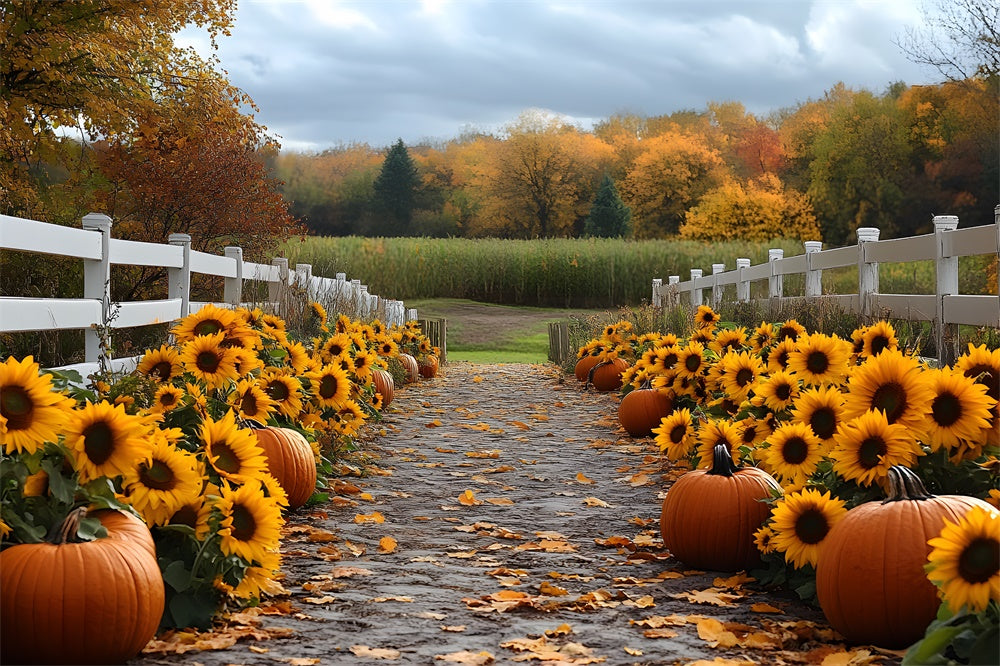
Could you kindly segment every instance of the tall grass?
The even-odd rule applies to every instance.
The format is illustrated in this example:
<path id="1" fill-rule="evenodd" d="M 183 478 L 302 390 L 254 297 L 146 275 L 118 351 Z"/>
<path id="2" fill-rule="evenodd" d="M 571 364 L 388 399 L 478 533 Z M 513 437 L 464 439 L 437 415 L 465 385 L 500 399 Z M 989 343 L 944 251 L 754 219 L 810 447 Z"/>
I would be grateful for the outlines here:
<path id="1" fill-rule="evenodd" d="M 712 263 L 723 263 L 731 270 L 737 257 L 749 257 L 753 265 L 767 261 L 768 248 L 782 248 L 788 257 L 803 253 L 802 244 L 788 240 L 765 242 L 730 241 L 714 243 L 674 240 L 629 241 L 614 239 L 544 239 L 534 240 L 325 237 L 314 237 L 288 243 L 284 248 L 291 265 L 301 263 L 312 264 L 314 275 L 333 277 L 338 271 L 369 286 L 369 293 L 401 300 L 454 297 L 503 304 L 574 308 L 609 308 L 638 304 L 650 298 L 652 279 L 678 275 L 685 281 L 694 267 L 710 272 Z M 881 292 L 890 293 L 935 293 L 933 262 L 917 262 L 910 264 L 886 264 L 880 267 Z M 987 270 L 989 256 L 962 259 L 961 293 L 991 293 Z M 851 268 L 826 271 L 822 278 L 825 293 L 857 292 L 857 271 Z M 785 295 L 802 294 L 804 276 L 785 276 Z M 766 296 L 767 282 L 757 282 L 753 293 Z"/>

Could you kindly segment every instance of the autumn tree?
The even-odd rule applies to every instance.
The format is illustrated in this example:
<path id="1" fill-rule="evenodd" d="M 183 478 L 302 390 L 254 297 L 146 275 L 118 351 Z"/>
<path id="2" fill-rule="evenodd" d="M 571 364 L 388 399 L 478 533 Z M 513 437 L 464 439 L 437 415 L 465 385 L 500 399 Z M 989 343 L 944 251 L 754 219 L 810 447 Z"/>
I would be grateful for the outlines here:
<path id="1" fill-rule="evenodd" d="M 609 174 L 605 174 L 600 187 L 595 197 L 588 216 L 584 224 L 584 234 L 588 236 L 603 237 L 629 237 L 631 233 L 631 212 L 621 199 L 614 182 Z"/>
<path id="2" fill-rule="evenodd" d="M 717 188 L 705 194 L 696 205 L 686 212 L 685 221 L 680 230 L 680 237 L 705 241 L 738 239 L 757 241 L 767 241 L 778 238 L 792 238 L 804 240 L 819 240 L 821 236 L 816 217 L 806 196 L 794 190 L 786 189 L 775 174 L 766 174 L 745 183 L 730 178 Z"/>
<path id="3" fill-rule="evenodd" d="M 987 0 L 938 0 L 930 6 L 922 6 L 922 26 L 907 29 L 904 38 L 896 43 L 912 62 L 935 67 L 947 80 L 964 81 L 977 77 L 982 78 L 997 77 L 1000 73 L 1000 4 Z M 994 80 L 993 89 L 998 83 Z"/>
<path id="4" fill-rule="evenodd" d="M 373 186 L 373 218 L 371 231 L 374 235 L 399 236 L 408 235 L 414 209 L 414 202 L 419 183 L 419 175 L 415 164 L 402 140 L 398 139 L 388 150 L 384 162 Z"/>

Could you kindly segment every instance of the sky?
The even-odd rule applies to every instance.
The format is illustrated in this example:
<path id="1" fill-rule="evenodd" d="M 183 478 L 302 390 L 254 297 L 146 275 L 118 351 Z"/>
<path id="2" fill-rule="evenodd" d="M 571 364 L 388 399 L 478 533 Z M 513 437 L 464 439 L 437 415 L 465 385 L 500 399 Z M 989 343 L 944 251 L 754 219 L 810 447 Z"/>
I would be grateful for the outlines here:
<path id="1" fill-rule="evenodd" d="M 896 45 L 923 17 L 919 0 L 385 0 L 358 2 L 327 0 L 240 0 L 230 36 L 219 36 L 216 54 L 230 81 L 250 95 L 259 107 L 256 117 L 287 150 L 316 151 L 352 143 L 366 143 L 378 149 L 401 139 L 408 145 L 453 139 L 468 131 L 500 132 L 526 109 L 539 109 L 558 114 L 585 129 L 617 112 L 653 116 L 687 109 L 704 110 L 709 102 L 738 101 L 757 116 L 819 98 L 838 82 L 882 93 L 891 82 L 935 83 L 936 72 L 909 62 Z M 188 28 L 175 37 L 176 44 L 211 55 L 207 32 Z"/>

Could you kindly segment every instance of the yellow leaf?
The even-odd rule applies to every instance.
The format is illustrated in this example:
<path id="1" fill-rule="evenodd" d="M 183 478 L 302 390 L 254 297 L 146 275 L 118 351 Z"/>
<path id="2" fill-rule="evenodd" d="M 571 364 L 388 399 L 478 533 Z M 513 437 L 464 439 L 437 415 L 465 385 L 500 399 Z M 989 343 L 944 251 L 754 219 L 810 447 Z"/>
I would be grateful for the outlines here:
<path id="1" fill-rule="evenodd" d="M 485 451 L 474 451 L 465 453 L 466 456 L 472 458 L 499 458 L 500 454 L 500 450 L 489 450 Z"/>
<path id="2" fill-rule="evenodd" d="M 455 449 L 451 449 L 442 447 L 437 447 L 436 446 L 435 451 L 442 453 L 451 453 L 455 452 Z"/>
<path id="3" fill-rule="evenodd" d="M 593 497 L 588 497 L 583 500 L 583 502 L 585 505 L 593 507 L 602 507 L 606 508 L 611 506 L 611 505 L 597 498 Z"/>
<path id="4" fill-rule="evenodd" d="M 458 496 L 458 502 L 463 505 L 469 506 L 476 505 L 480 505 L 484 502 L 476 498 L 474 491 L 468 489 Z"/>
<path id="5" fill-rule="evenodd" d="M 481 376 L 477 375 L 475 376 L 474 376 L 472 381 L 475 383 L 480 383 L 485 379 Z"/>
<path id="6" fill-rule="evenodd" d="M 390 536 L 383 536 L 379 542 L 379 552 L 385 554 L 394 552 L 398 543 L 396 539 Z"/>
<path id="7" fill-rule="evenodd" d="M 781 613 L 785 612 L 778 608 L 766 603 L 761 602 L 751 605 L 750 610 L 757 613 Z"/>
<path id="8" fill-rule="evenodd" d="M 733 647 L 738 644 L 738 639 L 734 633 L 726 630 L 724 625 L 719 621 L 713 618 L 707 618 L 698 622 L 697 627 L 699 637 L 706 641 L 710 647 L 717 647 L 726 648 Z"/>
<path id="9" fill-rule="evenodd" d="M 506 506 L 510 505 L 514 505 L 514 502 L 508 498 L 486 498 L 486 502 L 496 505 L 502 505 Z"/>
<path id="10" fill-rule="evenodd" d="M 434 420 L 424 425 L 429 428 L 438 427 L 442 426 L 442 422 L 438 419 L 434 419 Z"/>
<path id="11" fill-rule="evenodd" d="M 380 512 L 376 511 L 370 514 L 356 514 L 353 521 L 357 524 L 370 523 L 377 523 L 379 524 L 384 523 L 385 518 Z"/>
<path id="12" fill-rule="evenodd" d="M 435 661 L 441 661 L 462 664 L 468 666 L 488 666 L 494 663 L 495 657 L 490 653 L 486 651 L 474 652 L 465 650 L 457 652 L 434 656 Z"/>
<path id="13" fill-rule="evenodd" d="M 641 656 L 644 654 L 642 650 L 626 646 L 622 648 L 626 653 L 632 656 Z"/>
<path id="14" fill-rule="evenodd" d="M 591 484 L 595 483 L 593 479 L 591 479 L 586 476 L 581 472 L 576 475 L 576 481 L 582 484 Z"/>
<path id="15" fill-rule="evenodd" d="M 269 648 L 253 645 L 249 645 L 248 648 L 251 652 L 262 654 L 269 652 Z"/>
<path id="16" fill-rule="evenodd" d="M 569 594 L 568 590 L 550 583 L 547 581 L 542 581 L 539 585 L 539 590 L 541 594 L 552 596 L 564 596 Z"/>
<path id="17" fill-rule="evenodd" d="M 412 603 L 413 601 L 412 597 L 406 596 L 388 596 L 384 597 L 378 597 L 371 599 L 372 602 L 379 603 L 390 601 L 393 601 L 405 603 Z"/>
<path id="18" fill-rule="evenodd" d="M 554 629 L 548 630 L 544 632 L 546 636 L 553 637 L 560 637 L 568 635 L 574 632 L 573 631 L 570 625 L 565 622 Z"/>
<path id="19" fill-rule="evenodd" d="M 312 604 L 320 605 L 328 603 L 337 600 L 332 596 L 328 595 L 321 597 L 307 597 L 303 599 L 304 602 Z"/>
<path id="20" fill-rule="evenodd" d="M 652 629 L 648 629 L 643 632 L 643 635 L 648 638 L 652 638 L 656 639 L 663 638 L 674 638 L 679 634 L 675 631 L 667 628 L 656 628 Z"/>
<path id="21" fill-rule="evenodd" d="M 529 425 L 523 422 L 515 420 L 510 423 L 515 426 L 522 430 L 530 430 L 531 428 Z"/>
<path id="22" fill-rule="evenodd" d="M 372 648 L 368 646 L 360 645 L 353 645 L 349 648 L 354 655 L 361 657 L 365 657 L 378 660 L 395 660 L 399 658 L 401 653 L 398 650 L 386 648 Z"/>
<path id="23" fill-rule="evenodd" d="M 635 606 L 639 608 L 647 608 L 652 607 L 656 605 L 653 597 L 649 595 L 645 595 L 635 600 Z"/>
<path id="24" fill-rule="evenodd" d="M 447 632 L 453 632 L 457 633 L 465 631 L 468 627 L 465 625 L 441 625 L 441 630 Z"/>
<path id="25" fill-rule="evenodd" d="M 366 501 L 373 501 L 373 497 L 370 493 L 366 492 L 359 494 L 359 498 Z"/>
<path id="26" fill-rule="evenodd" d="M 361 567 L 345 566 L 337 566 L 332 569 L 330 576 L 333 578 L 339 578 L 352 577 L 356 575 L 365 576 L 372 575 L 372 571 Z"/>

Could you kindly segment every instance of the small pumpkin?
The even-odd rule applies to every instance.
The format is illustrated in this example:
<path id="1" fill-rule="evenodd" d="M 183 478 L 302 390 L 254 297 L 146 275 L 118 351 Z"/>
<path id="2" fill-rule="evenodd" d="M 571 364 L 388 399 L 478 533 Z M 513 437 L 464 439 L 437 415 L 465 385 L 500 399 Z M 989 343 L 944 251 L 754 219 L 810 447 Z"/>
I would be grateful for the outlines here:
<path id="1" fill-rule="evenodd" d="M 587 382 L 589 377 L 590 370 L 599 362 L 599 357 L 591 355 L 586 355 L 578 360 L 575 366 L 574 371 L 576 379 L 580 382 Z"/>
<path id="2" fill-rule="evenodd" d="M 726 444 L 714 446 L 712 468 L 687 472 L 668 489 L 662 505 L 660 527 L 664 545 L 674 557 L 688 566 L 703 569 L 731 572 L 751 568 L 760 564 L 760 555 L 754 543 L 754 533 L 769 516 L 770 506 L 764 501 L 780 491 L 780 486 L 773 477 L 757 467 L 736 467 Z"/>
<path id="3" fill-rule="evenodd" d="M 439 360 L 437 356 L 433 354 L 429 354 L 418 362 L 418 367 L 420 375 L 425 378 L 432 378 L 436 376 L 439 368 Z"/>
<path id="4" fill-rule="evenodd" d="M 407 383 L 411 383 L 417 381 L 420 377 L 418 364 L 416 360 L 411 354 L 401 353 L 399 356 L 400 360 L 407 372 L 408 378 Z"/>
<path id="5" fill-rule="evenodd" d="M 903 648 L 922 638 L 929 623 L 935 619 L 940 603 L 936 587 L 928 580 L 924 568 L 931 549 L 926 542 L 939 535 L 946 519 L 956 523 L 975 505 L 993 512 L 997 511 L 981 499 L 957 495 L 935 496 L 927 492 L 921 480 L 913 471 L 901 466 L 893 466 L 888 471 L 889 489 L 885 500 L 867 502 L 852 509 L 832 528 L 820 546 L 816 570 L 816 584 L 819 603 L 831 626 L 853 643 L 871 644 L 890 649 Z"/>
<path id="6" fill-rule="evenodd" d="M 302 434 L 292 428 L 267 427 L 255 429 L 257 440 L 267 459 L 269 472 L 278 482 L 287 495 L 290 509 L 295 509 L 304 505 L 312 495 L 315 490 L 317 478 L 316 463 L 312 448 Z"/>
<path id="7" fill-rule="evenodd" d="M 623 428 L 633 437 L 650 437 L 653 429 L 659 426 L 662 418 L 668 416 L 673 408 L 673 401 L 668 393 L 646 386 L 633 390 L 623 397 L 619 405 L 618 412 L 619 421 Z"/>
<path id="8" fill-rule="evenodd" d="M 628 368 L 628 364 L 622 359 L 618 358 L 611 359 L 613 360 L 599 362 L 590 370 L 589 377 L 589 381 L 598 391 L 607 392 L 618 390 L 623 385 L 621 373 Z"/>
<path id="9" fill-rule="evenodd" d="M 382 397 L 382 409 L 388 408 L 394 397 L 394 381 L 392 375 L 387 371 L 380 368 L 375 368 L 372 372 L 372 380 L 376 390 Z"/>
<path id="10" fill-rule="evenodd" d="M 121 663 L 136 655 L 156 633 L 164 608 L 164 584 L 157 562 L 153 540 L 147 526 L 134 515 L 112 510 L 93 511 L 90 515 L 97 518 L 107 530 L 107 537 L 91 541 L 73 542 L 80 520 L 87 515 L 87 508 L 81 507 L 67 516 L 53 542 L 13 545 L 0 553 L 0 657 L 4 663 L 102 664 Z"/>

